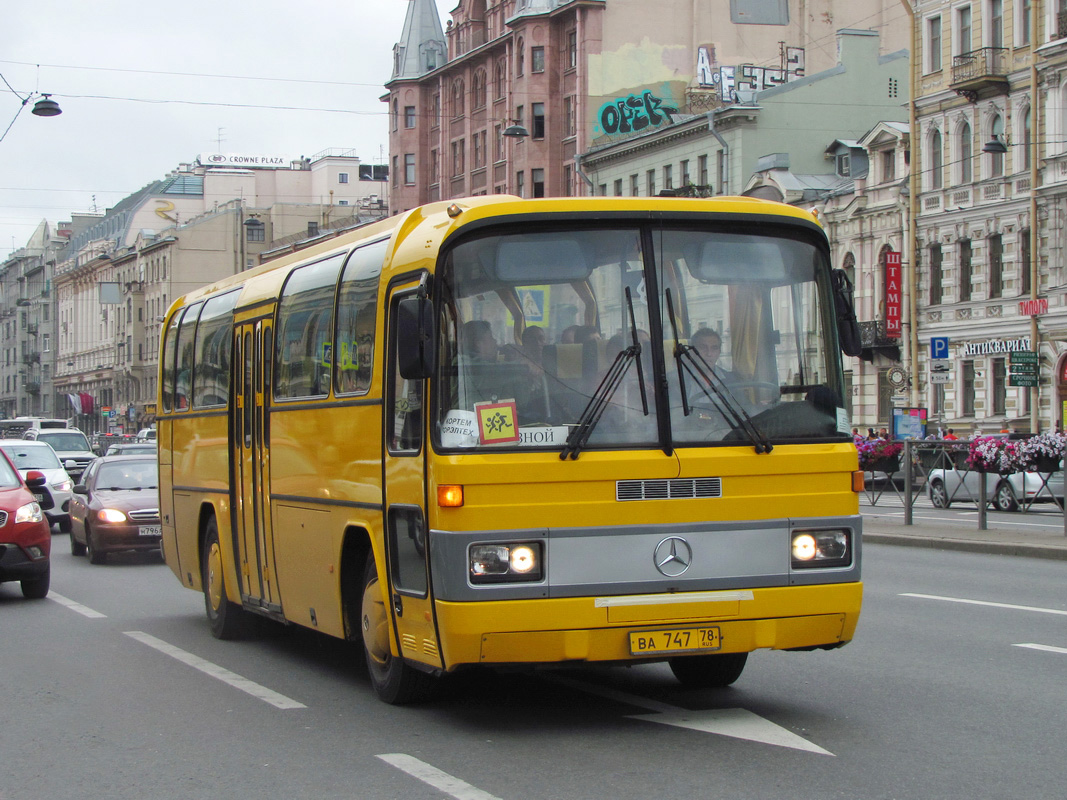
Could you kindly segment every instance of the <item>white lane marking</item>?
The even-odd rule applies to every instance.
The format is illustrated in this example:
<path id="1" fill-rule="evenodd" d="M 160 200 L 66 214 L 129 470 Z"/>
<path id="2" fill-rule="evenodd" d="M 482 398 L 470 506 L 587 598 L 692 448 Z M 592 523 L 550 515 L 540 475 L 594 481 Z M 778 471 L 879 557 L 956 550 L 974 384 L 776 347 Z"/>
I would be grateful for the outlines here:
<path id="1" fill-rule="evenodd" d="M 212 663 L 148 634 L 138 631 L 125 631 L 126 635 L 231 686 L 249 694 L 280 709 L 307 708 L 304 704 L 300 703 L 215 664 Z"/>
<path id="2" fill-rule="evenodd" d="M 380 754 L 376 757 L 404 772 L 458 800 L 501 800 L 495 796 L 481 790 L 412 756 L 400 752 L 390 754 Z"/>
<path id="3" fill-rule="evenodd" d="M 1014 610 L 1027 611 L 1067 616 L 1067 610 L 1028 606 L 960 598 L 930 595 L 917 593 L 903 593 L 899 596 L 923 599 L 934 600 Z"/>
<path id="4" fill-rule="evenodd" d="M 627 718 L 681 727 L 693 730 L 811 752 L 816 754 L 834 756 L 834 754 L 800 736 L 745 709 L 736 708 L 730 709 L 687 710 L 651 699 L 628 694 L 611 688 L 596 686 L 561 677 L 551 677 L 553 681 L 583 692 L 596 695 L 619 702 L 644 708 L 657 713 L 650 715 L 631 715 Z"/>
<path id="5" fill-rule="evenodd" d="M 1067 648 L 1058 647 L 1033 643 L 1021 643 L 1013 645 L 1013 646 L 1067 655 Z"/>
<path id="6" fill-rule="evenodd" d="M 51 592 L 46 596 L 51 600 L 89 618 L 106 618 L 106 615 L 96 611 L 72 600 L 54 592 Z"/>

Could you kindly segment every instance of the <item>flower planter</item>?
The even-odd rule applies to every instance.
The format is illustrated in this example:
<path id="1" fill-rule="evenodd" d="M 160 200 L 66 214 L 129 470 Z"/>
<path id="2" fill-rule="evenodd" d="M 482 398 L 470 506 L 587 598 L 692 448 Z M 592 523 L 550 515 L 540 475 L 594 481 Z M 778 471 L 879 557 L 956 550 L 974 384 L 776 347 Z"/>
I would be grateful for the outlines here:
<path id="1" fill-rule="evenodd" d="M 1040 456 L 1033 459 L 1033 465 L 1034 471 L 1041 473 L 1051 473 L 1059 471 L 1061 468 L 1060 464 L 1061 462 L 1060 458 L 1051 456 Z"/>
<path id="2" fill-rule="evenodd" d="M 888 474 L 892 474 L 898 472 L 901 466 L 900 455 L 890 457 L 870 460 L 865 467 L 866 471 L 877 472 L 882 472 Z"/>

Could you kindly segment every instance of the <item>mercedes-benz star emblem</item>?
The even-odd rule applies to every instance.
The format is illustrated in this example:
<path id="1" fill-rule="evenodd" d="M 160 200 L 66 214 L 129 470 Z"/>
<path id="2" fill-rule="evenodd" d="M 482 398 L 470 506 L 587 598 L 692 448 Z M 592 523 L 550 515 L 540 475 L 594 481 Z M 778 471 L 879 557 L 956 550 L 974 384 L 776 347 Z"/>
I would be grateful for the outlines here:
<path id="1" fill-rule="evenodd" d="M 688 570 L 692 561 L 692 549 L 685 539 L 678 536 L 670 536 L 661 540 L 656 546 L 654 552 L 654 563 L 658 571 L 666 577 L 678 577 Z"/>

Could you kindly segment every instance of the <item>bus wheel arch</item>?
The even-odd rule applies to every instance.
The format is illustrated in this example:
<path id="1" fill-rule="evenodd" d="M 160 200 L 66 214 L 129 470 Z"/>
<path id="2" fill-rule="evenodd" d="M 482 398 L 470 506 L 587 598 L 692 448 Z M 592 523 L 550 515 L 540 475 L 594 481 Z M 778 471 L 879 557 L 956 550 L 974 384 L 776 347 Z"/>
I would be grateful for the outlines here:
<path id="1" fill-rule="evenodd" d="M 747 661 L 748 653 L 716 653 L 712 654 L 671 657 L 668 661 L 671 670 L 682 685 L 688 688 L 722 688 L 730 685 L 738 679 L 743 671 Z"/>
<path id="2" fill-rule="evenodd" d="M 370 535 L 366 529 L 361 527 L 352 527 L 345 531 L 340 560 L 340 588 L 345 639 L 349 641 L 362 642 L 362 635 L 360 623 L 365 562 L 371 553 Z"/>

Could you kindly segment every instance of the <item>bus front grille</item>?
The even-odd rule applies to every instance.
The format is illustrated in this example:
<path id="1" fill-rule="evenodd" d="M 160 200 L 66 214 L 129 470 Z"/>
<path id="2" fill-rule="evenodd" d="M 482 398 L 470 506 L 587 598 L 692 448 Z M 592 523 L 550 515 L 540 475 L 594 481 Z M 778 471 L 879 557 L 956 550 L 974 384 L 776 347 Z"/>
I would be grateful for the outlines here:
<path id="1" fill-rule="evenodd" d="M 621 501 L 677 499 L 718 498 L 722 496 L 721 485 L 721 478 L 714 477 L 687 479 L 663 479 L 618 481 L 616 485 L 616 500 Z"/>

